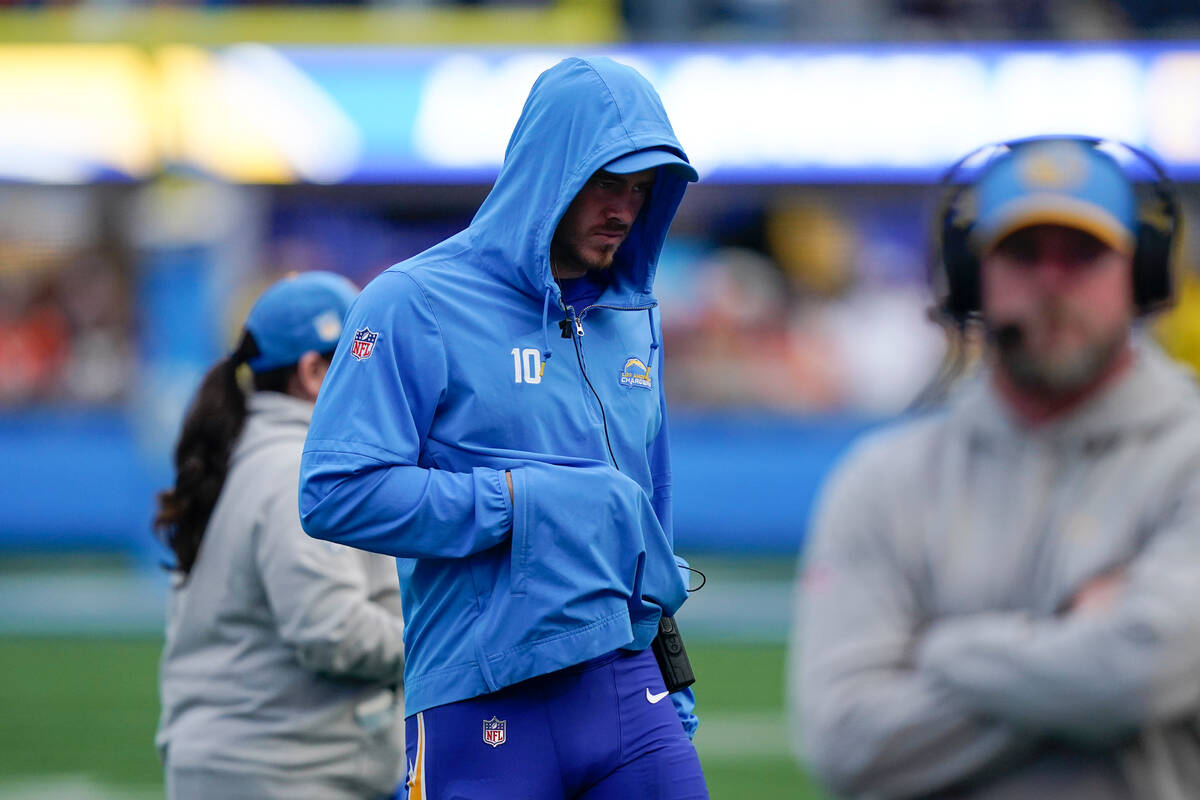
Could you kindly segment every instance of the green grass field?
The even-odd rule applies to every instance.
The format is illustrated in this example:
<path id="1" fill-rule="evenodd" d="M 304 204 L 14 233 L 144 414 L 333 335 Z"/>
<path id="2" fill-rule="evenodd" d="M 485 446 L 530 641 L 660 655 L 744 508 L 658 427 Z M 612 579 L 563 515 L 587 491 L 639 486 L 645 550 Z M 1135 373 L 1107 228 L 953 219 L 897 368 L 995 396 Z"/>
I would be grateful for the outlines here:
<path id="1" fill-rule="evenodd" d="M 157 712 L 156 672 L 160 643 L 155 639 L 19 637 L 0 642 L 0 797 L 4 800 L 140 800 L 162 796 L 161 776 L 152 741 Z M 713 798 L 815 800 L 821 796 L 790 759 L 782 710 L 784 649 L 778 645 L 722 644 L 701 641 L 688 643 L 698 680 L 697 689 L 702 726 L 696 740 Z"/>

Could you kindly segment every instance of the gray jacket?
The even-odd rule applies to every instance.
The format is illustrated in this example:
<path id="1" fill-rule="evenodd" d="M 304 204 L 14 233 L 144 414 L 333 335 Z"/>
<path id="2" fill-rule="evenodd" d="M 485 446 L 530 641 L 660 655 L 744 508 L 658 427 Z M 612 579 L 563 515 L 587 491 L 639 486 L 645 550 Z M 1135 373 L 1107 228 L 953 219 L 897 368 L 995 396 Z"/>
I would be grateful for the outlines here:
<path id="1" fill-rule="evenodd" d="M 396 569 L 392 559 L 312 539 L 299 526 L 297 493 L 300 457 L 313 405 L 283 394 L 263 392 L 249 398 L 249 416 L 232 458 L 231 469 L 204 536 L 196 564 L 186 582 L 177 579 L 172 592 L 160 675 L 162 708 L 156 744 L 168 769 L 193 769 L 244 774 L 261 786 L 276 778 L 330 785 L 368 797 L 392 792 L 401 777 L 403 760 L 402 702 L 391 688 L 401 683 L 403 671 L 402 623 Z"/>
<path id="2" fill-rule="evenodd" d="M 864 798 L 944 797 L 983 800 L 1150 798 L 1168 800 L 1200 797 L 1200 398 L 1193 383 L 1153 348 L 1145 347 L 1121 379 L 1068 418 L 1032 429 L 1020 426 L 981 375 L 963 390 L 944 414 L 900 425 L 859 445 L 826 487 L 801 580 L 791 672 L 794 715 L 803 754 L 819 778 L 837 793 Z M 1124 568 L 1126 587 L 1108 613 L 1069 613 L 1072 596 L 1089 578 Z"/>

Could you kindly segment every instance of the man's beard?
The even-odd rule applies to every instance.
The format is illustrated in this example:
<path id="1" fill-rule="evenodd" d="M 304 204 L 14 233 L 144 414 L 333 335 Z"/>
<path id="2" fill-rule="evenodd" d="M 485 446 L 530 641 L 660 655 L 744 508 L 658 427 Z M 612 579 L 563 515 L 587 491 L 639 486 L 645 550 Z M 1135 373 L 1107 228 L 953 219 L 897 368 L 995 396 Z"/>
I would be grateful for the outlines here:
<path id="1" fill-rule="evenodd" d="M 999 364 L 1015 385 L 1030 392 L 1049 397 L 1063 397 L 1079 392 L 1095 382 L 1105 373 L 1122 352 L 1127 336 L 1125 331 L 1120 329 L 1105 338 L 1089 342 L 1074 352 L 1063 356 L 1048 356 L 1032 353 L 1028 347 L 1019 323 L 993 327 L 991 334 Z"/>
<path id="2" fill-rule="evenodd" d="M 556 254 L 556 261 L 578 269 L 589 271 L 595 271 L 606 270 L 612 266 L 615 255 L 615 249 L 606 256 L 599 260 L 588 258 L 581 249 L 570 243 L 561 247 Z"/>

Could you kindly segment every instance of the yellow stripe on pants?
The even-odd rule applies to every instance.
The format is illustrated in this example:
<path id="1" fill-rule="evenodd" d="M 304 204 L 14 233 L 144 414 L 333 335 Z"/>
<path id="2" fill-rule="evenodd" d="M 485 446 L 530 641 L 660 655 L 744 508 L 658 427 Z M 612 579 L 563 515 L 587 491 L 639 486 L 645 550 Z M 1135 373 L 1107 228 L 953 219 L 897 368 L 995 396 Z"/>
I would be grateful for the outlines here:
<path id="1" fill-rule="evenodd" d="M 407 794 L 408 800 L 427 800 L 424 777 L 425 747 L 425 738 L 423 712 L 417 712 L 417 738 L 415 763 L 410 767 L 407 785 Z"/>

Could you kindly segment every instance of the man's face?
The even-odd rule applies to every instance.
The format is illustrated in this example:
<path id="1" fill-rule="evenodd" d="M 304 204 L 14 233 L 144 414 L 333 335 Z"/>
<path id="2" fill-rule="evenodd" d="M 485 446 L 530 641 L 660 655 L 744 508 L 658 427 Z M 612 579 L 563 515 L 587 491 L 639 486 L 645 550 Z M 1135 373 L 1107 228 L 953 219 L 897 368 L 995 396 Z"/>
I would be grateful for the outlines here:
<path id="1" fill-rule="evenodd" d="M 571 277 L 581 275 L 588 270 L 608 269 L 612 264 L 614 255 L 627 236 L 632 225 L 646 201 L 654 182 L 655 169 L 648 169 L 640 172 L 622 175 L 599 171 L 593 174 L 568 207 L 557 227 L 552 243 L 551 253 L 559 277 Z"/>
<path id="2" fill-rule="evenodd" d="M 1000 366 L 1018 386 L 1045 395 L 1065 395 L 1083 388 L 1099 377 L 1126 344 L 1132 319 L 1132 257 L 1116 251 L 1085 231 L 1054 225 L 1038 225 L 1016 231 L 999 242 L 982 260 L 983 315 L 994 338 L 994 347 Z"/>

